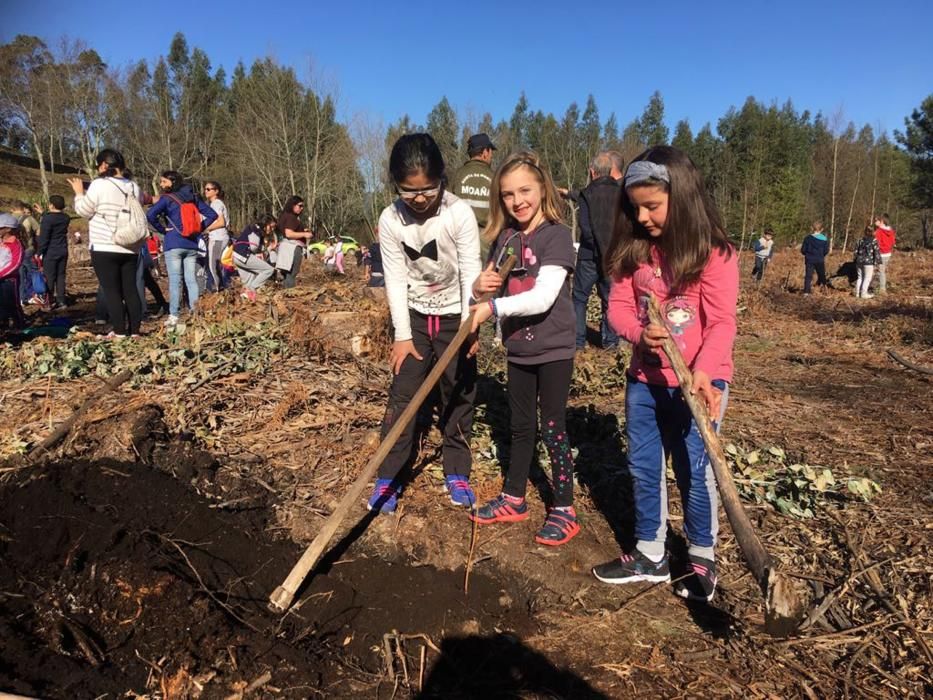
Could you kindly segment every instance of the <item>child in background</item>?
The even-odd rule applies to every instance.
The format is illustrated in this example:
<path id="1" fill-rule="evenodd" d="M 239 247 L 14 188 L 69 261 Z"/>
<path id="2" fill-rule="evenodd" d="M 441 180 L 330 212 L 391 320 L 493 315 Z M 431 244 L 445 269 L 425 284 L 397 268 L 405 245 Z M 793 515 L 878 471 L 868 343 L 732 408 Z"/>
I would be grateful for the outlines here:
<path id="1" fill-rule="evenodd" d="M 334 238 L 334 265 L 338 274 L 345 275 L 344 267 L 343 264 L 345 255 L 343 251 L 343 241 L 339 238 Z"/>
<path id="2" fill-rule="evenodd" d="M 0 215 L 0 331 L 5 331 L 11 322 L 14 329 L 22 329 L 25 325 L 25 319 L 20 299 L 20 269 L 24 256 L 24 247 L 20 238 L 21 233 L 19 220 L 13 214 L 4 213 Z"/>
<path id="3" fill-rule="evenodd" d="M 817 220 L 813 224 L 813 232 L 804 239 L 801 249 L 801 253 L 805 258 L 804 294 L 810 295 L 811 291 L 812 276 L 815 270 L 817 276 L 817 285 L 825 289 L 827 282 L 825 268 L 825 258 L 829 251 L 829 242 L 823 231 L 823 223 Z"/>
<path id="4" fill-rule="evenodd" d="M 854 259 L 857 270 L 857 276 L 854 294 L 857 298 L 869 299 L 875 296 L 869 292 L 875 266 L 882 264 L 882 256 L 877 238 L 874 229 L 870 226 L 866 226 L 862 237 L 856 245 Z"/>
<path id="5" fill-rule="evenodd" d="M 888 214 L 883 214 L 875 219 L 875 227 L 874 235 L 879 245 L 881 260 L 879 270 L 879 285 L 878 292 L 882 294 L 886 293 L 887 273 L 895 245 L 896 239 L 896 232 L 890 225 L 890 220 Z"/>
<path id="6" fill-rule="evenodd" d="M 755 243 L 754 249 L 755 255 L 754 268 L 751 276 L 761 283 L 766 268 L 773 255 L 773 230 L 770 228 L 766 228 L 763 235 Z"/>
<path id="7" fill-rule="evenodd" d="M 576 261 L 571 230 L 561 222 L 557 193 L 552 180 L 535 153 L 521 152 L 512 155 L 501 165 L 492 182 L 490 217 L 483 238 L 491 244 L 489 264 L 473 284 L 473 298 L 500 288 L 502 280 L 494 270 L 509 254 L 517 258 L 516 266 L 508 278 L 507 295 L 475 307 L 473 330 L 493 315 L 500 321 L 503 341 L 508 353 L 508 392 L 511 420 L 511 459 L 502 493 L 473 512 L 470 517 L 478 523 L 515 522 L 529 517 L 525 495 L 529 472 L 535 456 L 539 404 L 541 414 L 542 436 L 551 462 L 553 503 L 534 541 L 555 547 L 570 541 L 580 530 L 573 505 L 573 459 L 566 428 L 566 409 L 575 355 L 576 323 L 570 288 L 570 277 Z"/>
<path id="8" fill-rule="evenodd" d="M 275 269 L 266 259 L 269 246 L 274 248 L 276 244 L 274 234 L 276 220 L 270 215 L 260 215 L 256 221 L 246 226 L 233 243 L 232 261 L 238 272 L 244 288 L 241 296 L 251 301 L 256 301 L 258 291 L 268 279 L 273 276 Z M 272 237 L 272 243 L 265 243 L 270 236 Z"/>
<path id="9" fill-rule="evenodd" d="M 471 207 L 444 188 L 444 162 L 439 148 L 430 135 L 422 133 L 402 136 L 392 147 L 388 168 L 399 198 L 380 214 L 379 227 L 386 293 L 394 329 L 390 363 L 394 375 L 382 428 L 382 437 L 387 434 L 429 372 L 434 361 L 442 355 L 469 314 L 471 284 L 481 272 L 479 234 Z M 443 463 L 446 489 L 453 504 L 472 508 L 476 500 L 468 481 L 472 465 L 470 445 L 476 373 L 475 349 L 478 344 L 472 337 L 442 374 L 439 385 L 442 405 Z M 368 507 L 385 513 L 395 511 L 402 484 L 400 474 L 411 456 L 415 423 L 410 422 L 382 464 Z"/>
<path id="10" fill-rule="evenodd" d="M 705 402 L 717 428 L 727 405 L 728 383 L 732 380 L 738 282 L 737 258 L 698 170 L 686 154 L 672 147 L 658 146 L 643 152 L 627 168 L 613 242 L 608 255 L 608 270 L 613 280 L 609 303 L 609 320 L 616 331 L 634 345 L 625 396 L 628 460 L 634 488 L 636 546 L 621 557 L 593 568 L 594 575 L 603 582 L 618 584 L 642 581 L 658 582 L 671 580 L 665 543 L 668 517 L 667 504 L 666 457 L 670 455 L 683 504 L 684 531 L 689 547 L 690 576 L 678 583 L 675 592 L 684 598 L 711 601 L 716 587 L 715 545 L 718 527 L 716 484 L 701 434 L 684 399 L 676 376 L 661 347 L 666 338 L 673 337 L 692 373 L 692 392 Z M 663 327 L 648 322 L 647 303 L 653 293 L 668 321 Z"/>

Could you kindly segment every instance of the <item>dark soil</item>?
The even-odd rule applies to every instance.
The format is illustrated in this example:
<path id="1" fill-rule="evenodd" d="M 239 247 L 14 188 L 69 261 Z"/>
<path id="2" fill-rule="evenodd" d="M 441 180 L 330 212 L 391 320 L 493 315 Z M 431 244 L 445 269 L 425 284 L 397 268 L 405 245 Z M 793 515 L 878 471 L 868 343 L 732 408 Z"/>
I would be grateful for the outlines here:
<path id="1" fill-rule="evenodd" d="M 224 503 L 209 501 L 169 474 L 146 465 L 99 462 L 54 465 L 2 486 L 0 497 L 0 689 L 48 698 L 87 698 L 159 691 L 165 696 L 224 697 L 269 671 L 272 675 L 265 688 L 281 691 L 283 697 L 379 695 L 393 692 L 383 657 L 384 634 L 427 635 L 443 652 L 426 656 L 424 697 L 477 693 L 486 685 L 585 697 L 588 686 L 523 646 L 517 636 L 536 629 L 522 593 L 485 574 L 471 573 L 468 596 L 463 593 L 464 574 L 362 556 L 355 550 L 314 577 L 291 612 L 282 619 L 266 611 L 268 596 L 301 554 L 292 542 L 275 540 L 269 533 L 266 508 L 226 513 Z M 421 643 L 415 637 L 392 643 L 405 656 L 410 688 L 415 688 Z M 205 467 L 187 470 L 175 468 L 198 482 Z M 394 671 L 403 683 L 403 670 L 397 658 Z"/>

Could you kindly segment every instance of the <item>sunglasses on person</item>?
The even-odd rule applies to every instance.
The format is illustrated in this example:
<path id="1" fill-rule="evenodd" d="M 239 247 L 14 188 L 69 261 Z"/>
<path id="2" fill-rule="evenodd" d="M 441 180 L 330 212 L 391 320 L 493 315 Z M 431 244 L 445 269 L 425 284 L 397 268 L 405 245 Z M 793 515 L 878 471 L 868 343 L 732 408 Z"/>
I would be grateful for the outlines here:
<path id="1" fill-rule="evenodd" d="M 400 188 L 396 188 L 398 196 L 404 201 L 412 201 L 416 199 L 420 196 L 430 200 L 438 195 L 442 188 L 442 184 L 431 188 L 417 190 L 401 190 Z"/>
<path id="2" fill-rule="evenodd" d="M 204 191 L 215 191 L 218 189 L 215 187 L 204 186 Z"/>

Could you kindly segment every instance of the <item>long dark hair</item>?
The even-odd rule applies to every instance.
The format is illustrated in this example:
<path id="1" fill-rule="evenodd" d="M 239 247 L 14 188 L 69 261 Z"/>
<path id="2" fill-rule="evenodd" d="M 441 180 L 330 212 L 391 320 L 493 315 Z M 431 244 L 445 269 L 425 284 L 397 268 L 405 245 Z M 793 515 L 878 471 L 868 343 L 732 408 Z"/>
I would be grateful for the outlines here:
<path id="1" fill-rule="evenodd" d="M 184 181 L 180 173 L 174 170 L 166 170 L 161 173 L 161 177 L 171 181 L 171 187 L 168 191 L 173 193 L 178 191 L 184 183 Z"/>
<path id="2" fill-rule="evenodd" d="M 657 185 L 669 194 L 667 214 L 662 236 L 653 239 L 639 222 L 626 188 L 622 187 L 619 196 L 612 241 L 607 255 L 606 270 L 610 276 L 617 277 L 633 274 L 639 265 L 649 261 L 651 246 L 658 246 L 671 276 L 670 288 L 677 290 L 697 281 L 706 265 L 713 247 L 730 257 L 734 248 L 729 242 L 718 211 L 707 192 L 702 175 L 688 156 L 678 149 L 668 146 L 658 146 L 647 149 L 631 162 L 646 161 L 666 166 L 671 183 L 651 180 L 638 185 Z"/>
<path id="3" fill-rule="evenodd" d="M 389 160 L 389 172 L 392 179 L 396 184 L 404 180 L 410 175 L 422 172 L 431 180 L 443 180 L 445 172 L 445 167 L 442 154 L 434 139 L 427 133 L 405 134 L 397 140 L 393 146 Z"/>
<path id="4" fill-rule="evenodd" d="M 100 151 L 97 155 L 95 160 L 98 167 L 102 164 L 106 163 L 107 169 L 101 176 L 108 177 L 117 176 L 118 172 L 122 174 L 126 169 L 125 159 L 119 151 L 107 148 Z"/>
<path id="5" fill-rule="evenodd" d="M 294 208 L 297 204 L 304 203 L 303 198 L 297 195 L 292 195 L 287 199 L 283 208 L 283 213 L 288 212 L 286 213 L 294 214 Z"/>

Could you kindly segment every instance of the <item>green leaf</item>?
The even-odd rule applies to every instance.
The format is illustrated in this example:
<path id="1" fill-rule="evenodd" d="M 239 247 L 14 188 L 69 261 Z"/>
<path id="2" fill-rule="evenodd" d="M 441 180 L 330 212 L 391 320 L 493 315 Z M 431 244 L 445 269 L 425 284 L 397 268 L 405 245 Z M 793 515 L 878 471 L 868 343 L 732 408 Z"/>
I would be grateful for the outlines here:
<path id="1" fill-rule="evenodd" d="M 768 452 L 775 457 L 779 459 L 784 459 L 786 455 L 783 449 L 779 447 L 773 446 L 768 448 Z"/>

